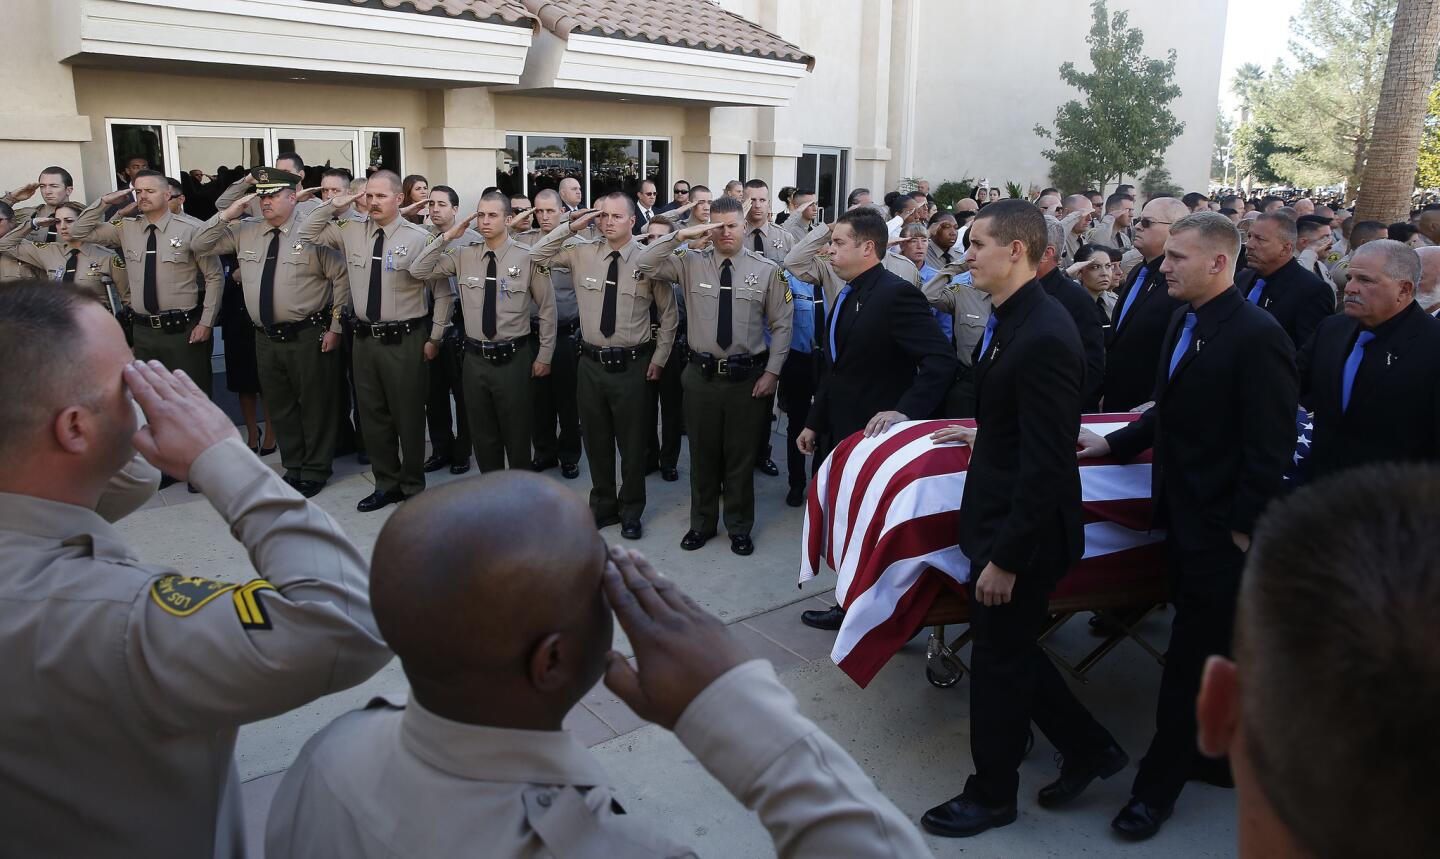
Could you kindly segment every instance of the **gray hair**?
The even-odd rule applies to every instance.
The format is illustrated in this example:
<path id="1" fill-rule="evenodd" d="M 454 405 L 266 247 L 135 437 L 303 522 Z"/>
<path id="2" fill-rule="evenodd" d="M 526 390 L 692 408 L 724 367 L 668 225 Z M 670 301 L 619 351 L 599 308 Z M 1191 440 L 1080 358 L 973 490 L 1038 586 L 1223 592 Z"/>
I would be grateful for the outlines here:
<path id="1" fill-rule="evenodd" d="M 1273 212 L 1261 214 L 1256 221 L 1275 224 L 1280 239 L 1293 245 L 1298 237 L 1296 219 L 1285 214 L 1281 209 Z"/>
<path id="2" fill-rule="evenodd" d="M 1047 246 L 1055 249 L 1057 260 L 1066 247 L 1066 231 L 1060 221 L 1046 214 L 1045 218 L 1047 238 Z"/>
<path id="3" fill-rule="evenodd" d="M 1360 255 L 1383 254 L 1382 271 L 1386 277 L 1398 281 L 1408 281 L 1417 289 L 1423 277 L 1423 265 L 1420 257 L 1414 249 L 1401 242 L 1389 239 L 1379 239 L 1368 242 L 1355 251 L 1352 260 Z"/>
<path id="4" fill-rule="evenodd" d="M 1171 226 L 1170 233 L 1171 237 L 1186 232 L 1197 233 L 1202 243 L 1208 248 L 1224 254 L 1233 266 L 1238 255 L 1242 239 L 1238 230 L 1228 217 L 1209 210 L 1200 210 L 1178 220 Z"/>
<path id="5" fill-rule="evenodd" d="M 900 233 L 901 237 L 906 238 L 928 238 L 929 233 L 927 228 L 924 224 L 913 222 L 903 226 Z"/>

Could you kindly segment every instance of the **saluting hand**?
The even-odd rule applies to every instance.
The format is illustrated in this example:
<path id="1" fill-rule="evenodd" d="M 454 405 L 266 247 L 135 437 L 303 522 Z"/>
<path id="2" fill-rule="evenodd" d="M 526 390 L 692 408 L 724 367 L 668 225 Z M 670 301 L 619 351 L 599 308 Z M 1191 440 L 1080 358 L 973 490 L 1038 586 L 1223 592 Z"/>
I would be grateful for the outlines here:
<path id="1" fill-rule="evenodd" d="M 428 199 L 425 199 L 401 208 L 398 213 L 403 216 L 408 216 L 416 213 L 420 210 L 428 207 L 432 201 Z"/>
<path id="2" fill-rule="evenodd" d="M 600 213 L 600 209 L 588 209 L 573 216 L 569 222 L 572 232 L 577 232 L 583 229 L 598 217 Z"/>
<path id="3" fill-rule="evenodd" d="M 456 240 L 465 232 L 469 225 L 477 219 L 480 213 L 477 211 L 470 214 L 465 218 L 455 223 L 442 237 L 447 242 Z"/>
<path id="4" fill-rule="evenodd" d="M 226 221 L 232 221 L 237 220 L 243 217 L 247 214 L 249 205 L 258 195 L 253 192 L 241 197 L 227 207 L 222 213 L 222 218 Z"/>
<path id="5" fill-rule="evenodd" d="M 610 548 L 610 557 L 603 575 L 603 590 L 618 621 L 634 647 L 637 667 L 633 669 L 621 653 L 611 650 L 607 655 L 605 685 L 642 718 L 671 730 L 694 699 L 723 674 L 751 658 L 746 648 L 721 621 L 701 608 L 671 581 L 655 571 L 642 554 L 616 546 Z"/>
<path id="6" fill-rule="evenodd" d="M 335 211 L 342 211 L 351 206 L 354 202 L 362 197 L 365 193 L 363 190 L 358 192 L 338 195 L 330 200 L 330 204 Z"/>
<path id="7" fill-rule="evenodd" d="M 124 188 L 108 193 L 101 198 L 104 203 L 108 205 L 113 205 L 129 198 L 133 192 L 131 188 Z"/>
<path id="8" fill-rule="evenodd" d="M 295 202 L 301 202 L 310 199 L 320 192 L 321 188 L 318 186 L 307 188 L 301 188 L 296 191 Z"/>
<path id="9" fill-rule="evenodd" d="M 212 446 L 236 435 L 235 426 L 183 370 L 167 371 L 159 361 L 135 361 L 124 368 L 123 375 L 128 389 L 145 414 L 148 424 L 139 429 L 133 438 L 134 447 L 153 465 L 178 481 L 187 481 L 194 461 Z"/>
<path id="10" fill-rule="evenodd" d="M 138 209 L 138 201 L 133 201 L 128 204 L 116 212 L 114 216 L 116 218 L 123 218 L 135 213 Z"/>
<path id="11" fill-rule="evenodd" d="M 22 202 L 29 199 L 40 187 L 38 182 L 30 182 L 13 191 L 9 195 L 10 199 L 16 203 Z"/>
<path id="12" fill-rule="evenodd" d="M 535 210 L 533 206 L 517 213 L 509 220 L 508 225 L 511 228 L 517 228 L 527 223 Z"/>
<path id="13" fill-rule="evenodd" d="M 38 229 L 48 228 L 58 222 L 55 217 L 39 217 L 31 219 L 31 224 L 33 228 Z"/>
<path id="14" fill-rule="evenodd" d="M 719 222 L 690 225 L 676 234 L 678 241 L 688 241 L 699 238 L 719 229 L 724 225 Z"/>

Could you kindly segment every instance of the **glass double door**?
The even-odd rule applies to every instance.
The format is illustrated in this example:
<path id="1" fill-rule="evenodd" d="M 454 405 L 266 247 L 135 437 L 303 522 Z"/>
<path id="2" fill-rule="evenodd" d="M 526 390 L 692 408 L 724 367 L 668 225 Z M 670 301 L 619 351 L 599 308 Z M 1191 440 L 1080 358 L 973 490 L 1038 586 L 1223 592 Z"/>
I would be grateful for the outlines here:
<path id="1" fill-rule="evenodd" d="M 255 166 L 272 165 L 281 153 L 297 153 L 307 166 L 304 185 L 317 186 L 321 175 L 328 168 L 345 168 L 355 175 L 361 147 L 361 131 L 339 129 L 318 129 L 233 125 L 192 125 L 176 124 L 167 126 L 167 147 L 173 167 L 168 174 L 180 180 L 186 193 L 185 210 L 196 217 L 207 218 L 215 213 L 214 202 L 226 188 Z"/>
<path id="2" fill-rule="evenodd" d="M 832 223 L 844 207 L 845 198 L 848 193 L 846 177 L 846 150 L 837 148 L 805 147 L 797 165 L 796 187 L 815 191 L 823 222 Z"/>

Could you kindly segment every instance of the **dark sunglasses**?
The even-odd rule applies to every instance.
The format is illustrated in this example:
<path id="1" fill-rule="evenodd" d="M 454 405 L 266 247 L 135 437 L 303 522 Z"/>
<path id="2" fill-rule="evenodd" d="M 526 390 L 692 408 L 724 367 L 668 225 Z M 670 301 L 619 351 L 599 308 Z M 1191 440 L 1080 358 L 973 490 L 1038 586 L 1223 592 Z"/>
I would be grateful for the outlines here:
<path id="1" fill-rule="evenodd" d="M 1172 221 L 1164 221 L 1153 219 L 1149 217 L 1141 217 L 1136 224 L 1143 228 L 1148 229 L 1156 225 L 1163 224 L 1169 225 L 1175 223 Z"/>
<path id="2" fill-rule="evenodd" d="M 677 188 L 672 191 L 673 194 L 678 195 L 688 195 L 689 191 L 689 188 L 681 189 Z"/>

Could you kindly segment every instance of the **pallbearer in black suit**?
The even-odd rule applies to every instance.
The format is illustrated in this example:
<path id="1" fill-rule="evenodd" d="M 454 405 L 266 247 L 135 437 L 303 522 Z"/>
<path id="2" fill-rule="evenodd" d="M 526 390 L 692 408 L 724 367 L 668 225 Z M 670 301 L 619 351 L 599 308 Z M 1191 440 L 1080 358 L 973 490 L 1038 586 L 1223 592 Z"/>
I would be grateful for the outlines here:
<path id="1" fill-rule="evenodd" d="M 1286 331 L 1298 350 L 1307 343 L 1321 321 L 1335 311 L 1334 289 L 1294 259 L 1294 247 L 1297 237 L 1296 224 L 1282 213 L 1260 215 L 1252 224 L 1246 249 L 1249 268 L 1237 274 L 1234 284 L 1245 299 L 1272 314 Z"/>
<path id="2" fill-rule="evenodd" d="M 1186 780 L 1194 776 L 1217 782 L 1228 777 L 1225 765 L 1200 757 L 1196 747 L 1195 701 L 1204 664 L 1213 653 L 1228 656 L 1241 570 L 1257 518 L 1280 489 L 1295 446 L 1295 420 L 1298 392 L 1293 345 L 1276 320 L 1247 301 L 1231 283 L 1241 237 L 1228 218 L 1218 213 L 1198 212 L 1172 224 L 1163 267 L 1170 295 L 1186 303 L 1172 318 L 1157 369 L 1154 404 L 1140 419 L 1104 437 L 1081 430 L 1081 458 L 1113 454 L 1125 461 L 1153 447 L 1152 492 L 1157 527 L 1165 527 L 1174 587 L 1175 616 L 1157 704 L 1156 732 L 1132 788 L 1132 798 L 1111 824 L 1121 835 L 1134 839 L 1149 838 L 1169 816 Z"/>
<path id="3" fill-rule="evenodd" d="M 940 442 L 962 441 L 973 445 L 961 508 L 959 546 L 972 563 L 968 592 L 973 640 L 971 690 L 971 750 L 976 770 L 959 795 L 923 814 L 922 825 L 936 835 L 964 838 L 1015 821 L 1018 771 L 1032 720 L 1065 758 L 1060 779 L 1039 791 L 1040 805 L 1054 808 L 1078 795 L 1094 778 L 1112 776 L 1128 763 L 1127 755 L 1083 707 L 1037 643 L 1048 617 L 1048 596 L 1067 568 L 1082 556 L 1084 541 L 1079 473 L 1074 441 L 1080 424 L 1084 355 L 1077 330 L 1066 309 L 1048 297 L 1034 275 L 1047 243 L 1046 220 L 1038 208 L 1022 200 L 991 203 L 974 219 L 966 258 L 976 288 L 991 294 L 994 310 L 976 357 L 977 430 L 955 426 L 932 436 Z"/>
<path id="4" fill-rule="evenodd" d="M 1415 462 L 1440 460 L 1440 321 L 1431 316 L 1413 299 L 1423 271 L 1418 253 L 1405 244 L 1387 239 L 1369 242 L 1357 251 L 1350 263 L 1342 313 L 1325 319 L 1298 357 L 1302 403 L 1315 414 L 1312 446 L 1307 463 L 1312 478 L 1364 464 L 1389 461 Z"/>
<path id="5" fill-rule="evenodd" d="M 1102 408 L 1110 412 L 1128 411 L 1150 400 L 1154 389 L 1156 365 L 1171 316 L 1182 303 L 1170 297 L 1162 267 L 1165 245 L 1172 224 L 1188 214 L 1188 208 L 1178 199 L 1166 197 L 1149 200 L 1135 224 L 1134 247 L 1143 254 L 1145 261 L 1131 270 L 1126 282 L 1118 291 L 1107 348 Z"/>
<path id="6" fill-rule="evenodd" d="M 1066 249 L 1067 232 L 1061 222 L 1047 217 L 1047 246 L 1037 271 L 1037 277 L 1044 292 L 1062 305 L 1075 323 L 1081 341 L 1085 359 L 1085 373 L 1082 385 L 1082 412 L 1088 413 L 1097 411 L 1104 378 L 1106 356 L 1104 326 L 1109 322 L 1090 298 L 1084 287 L 1066 275 L 1060 267 L 1060 261 Z"/>
<path id="7" fill-rule="evenodd" d="M 938 409 L 956 372 L 956 359 L 921 291 L 885 268 L 883 261 L 889 236 L 885 220 L 871 208 L 857 208 L 840 215 L 830 231 L 829 266 L 844 285 L 836 295 L 826 297 L 831 309 L 819 338 L 828 368 L 817 389 L 805 428 L 795 440 L 801 453 L 815 454 L 819 435 L 829 437 L 829 448 L 861 429 L 869 436 L 881 435 L 898 422 L 927 418 Z M 825 611 L 802 611 L 802 623 L 821 629 L 838 630 L 845 614 L 838 607 Z"/>

